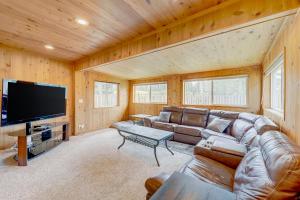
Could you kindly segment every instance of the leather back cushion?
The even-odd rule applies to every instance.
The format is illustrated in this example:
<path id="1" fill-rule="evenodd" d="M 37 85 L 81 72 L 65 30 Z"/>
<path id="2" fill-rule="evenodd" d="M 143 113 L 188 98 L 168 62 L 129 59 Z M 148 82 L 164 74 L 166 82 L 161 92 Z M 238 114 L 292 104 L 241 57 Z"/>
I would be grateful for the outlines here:
<path id="1" fill-rule="evenodd" d="M 254 126 L 257 131 L 259 134 L 263 134 L 264 132 L 274 130 L 278 130 L 278 126 L 268 118 L 263 116 L 260 117 L 255 121 Z"/>
<path id="2" fill-rule="evenodd" d="M 251 149 L 245 156 L 238 167 L 235 174 L 234 192 L 236 193 L 238 199 L 296 199 L 296 195 L 298 195 L 300 191 L 300 147 L 291 142 L 286 136 L 276 131 L 270 131 L 263 134 L 260 138 L 259 143 L 259 147 Z"/>
<path id="3" fill-rule="evenodd" d="M 172 123 L 181 124 L 182 116 L 182 112 L 171 112 L 170 123 Z"/>
<path id="4" fill-rule="evenodd" d="M 210 110 L 210 115 L 212 115 L 222 118 L 233 119 L 237 119 L 239 115 L 239 112 L 228 111 L 218 110 Z"/>
<path id="5" fill-rule="evenodd" d="M 183 108 L 176 107 L 172 106 L 166 106 L 168 107 L 164 107 L 163 110 L 165 112 L 171 112 L 170 123 L 172 123 L 181 124 L 182 116 Z"/>
<path id="6" fill-rule="evenodd" d="M 243 145 L 244 144 L 251 146 L 254 140 L 257 135 L 256 129 L 254 128 L 250 128 L 243 136 L 240 141 Z"/>
<path id="7" fill-rule="evenodd" d="M 238 118 L 244 120 L 245 120 L 254 124 L 255 122 L 260 116 L 255 114 L 243 112 L 244 113 L 240 113 Z"/>
<path id="8" fill-rule="evenodd" d="M 238 141 L 240 141 L 244 135 L 249 129 L 253 127 L 253 124 L 249 122 L 242 120 L 239 119 L 235 120 L 232 126 L 231 131 L 231 135 L 235 137 Z"/>
<path id="9" fill-rule="evenodd" d="M 185 108 L 183 112 L 182 120 L 182 124 L 185 125 L 201 127 L 205 127 L 207 123 L 209 110 L 207 109 L 197 109 Z"/>

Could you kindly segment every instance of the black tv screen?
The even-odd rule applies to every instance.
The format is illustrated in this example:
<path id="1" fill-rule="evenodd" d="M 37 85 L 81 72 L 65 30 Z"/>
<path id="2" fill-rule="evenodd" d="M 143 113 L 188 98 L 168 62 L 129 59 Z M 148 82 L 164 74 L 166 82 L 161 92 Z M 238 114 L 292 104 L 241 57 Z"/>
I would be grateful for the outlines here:
<path id="1" fill-rule="evenodd" d="M 1 126 L 3 126 L 21 123 L 62 116 L 66 115 L 66 88 L 64 87 L 46 84 L 19 81 L 9 80 L 3 80 L 2 105 L 2 109 Z"/>

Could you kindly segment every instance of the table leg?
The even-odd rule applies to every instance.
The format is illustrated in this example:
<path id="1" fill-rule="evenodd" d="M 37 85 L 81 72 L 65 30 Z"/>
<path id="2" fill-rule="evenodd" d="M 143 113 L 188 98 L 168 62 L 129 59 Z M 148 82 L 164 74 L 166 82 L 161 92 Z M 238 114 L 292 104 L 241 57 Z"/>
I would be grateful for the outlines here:
<path id="1" fill-rule="evenodd" d="M 168 148 L 167 142 L 167 138 L 165 141 L 165 146 L 168 151 L 173 155 L 175 154 Z"/>
<path id="2" fill-rule="evenodd" d="M 123 137 L 123 141 L 122 144 L 117 148 L 119 149 L 124 145 L 125 141 L 125 136 L 120 133 L 122 132 L 118 130 L 118 133 Z"/>
<path id="3" fill-rule="evenodd" d="M 158 141 L 156 145 L 154 145 L 154 153 L 156 161 L 158 166 L 160 166 L 157 156 L 156 151 L 157 146 L 158 148 L 159 143 Z"/>
<path id="4" fill-rule="evenodd" d="M 27 166 L 27 137 L 25 136 L 18 136 L 18 165 L 21 166 Z"/>
<path id="5" fill-rule="evenodd" d="M 64 124 L 63 127 L 63 136 L 62 137 L 63 141 L 69 141 L 69 124 Z"/>

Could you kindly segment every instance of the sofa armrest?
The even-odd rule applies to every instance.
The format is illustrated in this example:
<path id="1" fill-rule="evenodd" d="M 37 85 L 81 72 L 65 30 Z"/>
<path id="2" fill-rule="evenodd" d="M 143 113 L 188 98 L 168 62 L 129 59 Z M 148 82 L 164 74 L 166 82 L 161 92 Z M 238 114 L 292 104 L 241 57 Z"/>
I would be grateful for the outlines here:
<path id="1" fill-rule="evenodd" d="M 210 199 L 219 200 L 233 200 L 238 198 L 235 193 L 228 191 L 213 184 L 208 183 L 203 181 L 199 179 L 196 179 L 185 174 L 175 172 L 164 184 L 151 198 L 150 200 L 177 200 L 175 199 L 202 200 Z"/>
<path id="2" fill-rule="evenodd" d="M 146 198 L 147 200 L 150 199 L 150 198 L 163 184 L 170 176 L 171 175 L 166 173 L 162 173 L 157 176 L 148 178 L 145 182 L 145 187 L 147 190 L 147 194 Z"/>
<path id="3" fill-rule="evenodd" d="M 155 121 L 158 121 L 159 116 L 152 116 L 150 117 L 146 117 L 143 119 L 144 123 L 144 126 L 148 127 L 152 127 L 152 123 Z"/>
<path id="4" fill-rule="evenodd" d="M 224 152 L 218 151 L 216 151 L 211 148 L 211 146 L 207 146 L 206 141 L 207 140 L 201 140 L 194 148 L 194 155 L 199 155 L 212 159 L 221 163 L 234 169 L 236 169 L 239 164 L 243 158 L 243 156 L 235 155 Z M 234 142 L 235 141 L 232 141 L 232 145 Z"/>

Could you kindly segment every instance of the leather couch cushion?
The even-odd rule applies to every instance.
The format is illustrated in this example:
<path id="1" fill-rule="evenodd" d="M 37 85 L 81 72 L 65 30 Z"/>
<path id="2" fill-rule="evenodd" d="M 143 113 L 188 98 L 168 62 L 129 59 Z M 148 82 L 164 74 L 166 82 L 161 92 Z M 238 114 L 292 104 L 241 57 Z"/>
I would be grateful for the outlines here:
<path id="1" fill-rule="evenodd" d="M 208 125 L 206 128 L 217 132 L 223 133 L 231 123 L 231 121 L 229 120 L 218 118 L 214 118 Z"/>
<path id="2" fill-rule="evenodd" d="M 221 118 L 236 119 L 237 119 L 240 113 L 238 112 L 227 111 L 219 110 L 210 110 L 210 115 L 213 115 Z"/>
<path id="3" fill-rule="evenodd" d="M 179 133 L 174 132 L 176 133 L 173 136 L 173 140 L 176 141 L 188 144 L 195 145 L 203 138 L 200 136 L 195 136 L 187 135 Z"/>
<path id="4" fill-rule="evenodd" d="M 193 108 L 186 108 L 183 110 L 182 123 L 184 125 L 194 126 L 201 127 L 205 127 L 207 123 L 209 110 L 207 109 Z"/>
<path id="5" fill-rule="evenodd" d="M 195 155 L 192 161 L 188 163 L 185 167 L 181 169 L 181 172 L 201 180 L 205 182 L 211 183 L 230 191 L 232 191 L 233 187 L 234 175 L 235 170 L 220 163 L 211 159 L 199 155 Z"/>
<path id="6" fill-rule="evenodd" d="M 168 123 L 156 121 L 155 120 L 152 124 L 152 127 L 158 129 L 169 131 L 173 132 L 174 131 L 174 127 L 177 125 L 173 123 Z"/>
<path id="7" fill-rule="evenodd" d="M 244 134 L 245 135 L 241 138 L 240 143 L 245 144 L 249 146 L 250 146 L 257 135 L 256 129 L 255 128 L 251 128 Z"/>
<path id="8" fill-rule="evenodd" d="M 199 127 L 190 126 L 182 125 L 176 125 L 174 129 L 174 132 L 183 134 L 187 135 L 196 136 L 200 137 L 201 135 L 201 131 L 205 128 Z"/>
<path id="9" fill-rule="evenodd" d="M 158 121 L 163 122 L 169 123 L 171 114 L 171 112 L 160 112 L 159 118 Z"/>
<path id="10" fill-rule="evenodd" d="M 271 193 L 272 189 L 270 186 L 272 186 L 272 181 L 269 179 L 267 170 L 259 148 L 254 148 L 250 150 L 242 160 L 235 173 L 234 191 L 237 195 L 238 199 L 266 199 L 268 193 Z"/>
<path id="11" fill-rule="evenodd" d="M 202 130 L 201 134 L 202 138 L 207 139 L 214 136 L 215 137 L 225 138 L 228 139 L 235 140 L 237 139 L 229 135 L 223 133 L 219 133 L 208 129 L 203 129 L 205 130 Z"/>
<path id="12" fill-rule="evenodd" d="M 296 199 L 296 195 L 300 193 L 300 147 L 291 142 L 286 136 L 276 131 L 270 131 L 263 134 L 260 138 L 259 143 L 259 147 L 251 149 L 246 155 L 237 169 L 235 176 L 234 191 L 237 195 L 239 199 Z"/>
<path id="13" fill-rule="evenodd" d="M 300 193 L 300 147 L 291 141 L 289 139 L 287 136 L 277 131 L 268 131 L 262 135 L 260 141 L 259 139 L 259 144 L 262 155 L 271 180 L 275 183 L 278 196 L 280 192 L 291 193 L 289 194 L 284 194 L 285 198 L 293 194 L 296 194 L 292 192 L 296 192 Z"/>
<path id="14" fill-rule="evenodd" d="M 254 124 L 255 122 L 260 116 L 255 114 L 243 112 L 244 113 L 240 113 L 238 119 L 246 120 L 247 121 Z"/>
<path id="15" fill-rule="evenodd" d="M 170 122 L 172 123 L 181 124 L 182 116 L 183 108 L 176 107 L 172 106 L 169 107 L 169 106 L 165 107 L 163 109 L 164 112 L 171 112 Z"/>
<path id="16" fill-rule="evenodd" d="M 275 130 L 279 130 L 278 129 L 277 125 L 268 118 L 263 116 L 262 116 L 258 118 L 255 122 L 254 126 L 258 133 L 258 134 L 262 134 L 267 131 Z"/>
<path id="17" fill-rule="evenodd" d="M 235 120 L 232 126 L 231 133 L 232 136 L 234 137 L 239 141 L 241 140 L 244 135 L 249 129 L 253 127 L 253 124 L 249 122 L 242 120 L 239 119 Z"/>

